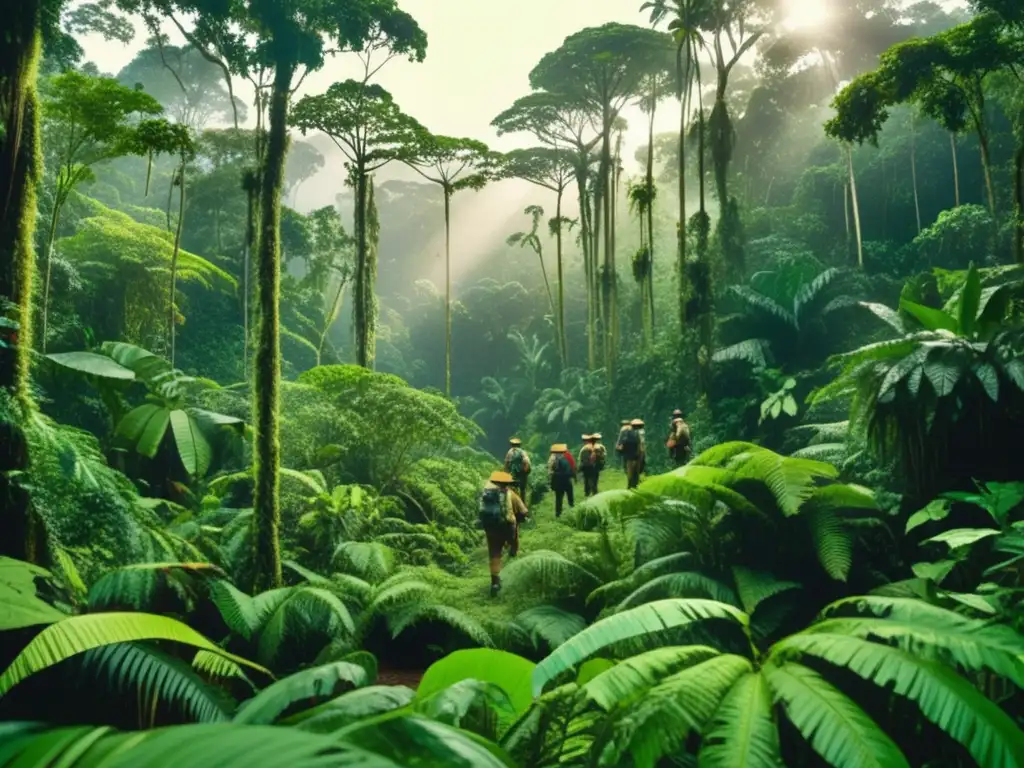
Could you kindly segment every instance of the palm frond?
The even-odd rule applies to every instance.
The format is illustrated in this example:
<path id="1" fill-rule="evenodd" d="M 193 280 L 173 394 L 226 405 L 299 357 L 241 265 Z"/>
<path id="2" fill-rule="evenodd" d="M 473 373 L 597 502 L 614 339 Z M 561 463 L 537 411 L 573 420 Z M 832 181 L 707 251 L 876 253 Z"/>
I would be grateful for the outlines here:
<path id="1" fill-rule="evenodd" d="M 738 678 L 725 695 L 703 734 L 699 760 L 702 768 L 735 768 L 740 765 L 755 768 L 774 768 L 783 764 L 778 731 L 773 714 L 773 702 L 765 676 L 762 671 L 751 671 Z"/>
<path id="2" fill-rule="evenodd" d="M 616 608 L 617 613 L 645 603 L 670 598 L 701 598 L 731 605 L 739 606 L 738 599 L 732 589 L 718 581 L 699 572 L 685 571 L 657 576 L 635 590 L 621 601 Z"/>
<path id="3" fill-rule="evenodd" d="M 627 658 L 587 682 L 583 687 L 584 692 L 606 711 L 616 707 L 627 706 L 661 680 L 670 675 L 719 655 L 719 651 L 708 646 L 692 645 L 659 648 Z"/>
<path id="4" fill-rule="evenodd" d="M 874 721 L 854 702 L 811 669 L 795 663 L 767 664 L 763 672 L 776 700 L 782 703 L 789 719 L 817 753 L 829 764 L 841 768 L 909 768 L 909 764 L 898 747 Z"/>

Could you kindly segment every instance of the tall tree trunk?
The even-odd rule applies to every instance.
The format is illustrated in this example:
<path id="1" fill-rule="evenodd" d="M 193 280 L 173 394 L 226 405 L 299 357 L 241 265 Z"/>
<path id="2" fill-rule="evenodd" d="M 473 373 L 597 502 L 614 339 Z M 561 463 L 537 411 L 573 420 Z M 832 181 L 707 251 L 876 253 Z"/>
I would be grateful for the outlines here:
<path id="1" fill-rule="evenodd" d="M 602 215 L 598 217 L 599 222 L 603 217 L 604 228 L 603 237 L 603 272 L 601 277 L 603 316 L 603 353 L 605 366 L 611 376 L 611 351 L 613 322 L 612 317 L 613 309 L 612 282 L 614 278 L 612 260 L 612 178 L 613 174 L 611 162 L 610 137 L 611 122 L 606 110 L 604 125 L 605 129 L 603 137 L 600 185 L 602 189 Z"/>
<path id="2" fill-rule="evenodd" d="M 169 357 L 170 363 L 174 367 L 176 348 L 176 285 L 178 261 L 183 224 L 185 205 L 185 163 L 183 158 L 179 171 L 179 182 L 180 186 L 179 199 L 179 212 L 171 260 L 168 329 Z"/>
<path id="3" fill-rule="evenodd" d="M 280 586 L 282 578 L 279 532 L 280 523 L 279 492 L 280 447 L 279 436 L 280 340 L 279 303 L 281 273 L 280 260 L 280 231 L 281 197 L 288 140 L 286 122 L 294 66 L 282 63 L 276 68 L 269 106 L 269 128 L 261 182 L 260 234 L 257 260 L 259 317 L 258 344 L 255 357 L 254 395 L 256 432 L 253 531 L 254 554 L 253 573 L 253 592 L 257 593 Z"/>
<path id="4" fill-rule="evenodd" d="M 996 201 L 991 166 L 991 162 L 990 145 L 988 133 L 983 127 L 979 127 L 978 134 L 980 150 L 987 200 L 991 214 L 998 227 Z"/>
<path id="5" fill-rule="evenodd" d="M 558 286 L 558 293 L 557 324 L 563 369 L 568 366 L 568 351 L 565 324 L 565 312 L 564 305 L 565 301 L 564 286 L 563 252 L 562 210 L 563 188 L 560 187 L 557 193 L 556 206 L 556 251 Z"/>
<path id="6" fill-rule="evenodd" d="M 355 169 L 354 225 L 356 244 L 356 262 L 354 282 L 353 302 L 356 365 L 369 368 L 368 343 L 368 326 L 366 313 L 367 263 L 366 203 L 367 191 L 367 179 L 365 170 L 361 165 Z"/>
<path id="7" fill-rule="evenodd" d="M 686 308 L 688 299 L 686 267 L 687 253 L 686 234 L 687 230 L 686 185 L 686 131 L 688 119 L 690 76 L 691 69 L 689 48 L 687 48 L 685 73 L 680 88 L 680 117 L 678 147 L 678 189 L 677 258 L 676 268 L 678 284 L 678 314 L 680 330 L 686 329 Z"/>
<path id="8" fill-rule="evenodd" d="M 650 115 L 648 125 L 648 149 L 646 161 L 646 182 L 648 201 L 647 210 L 648 256 L 649 263 L 646 289 L 652 339 L 655 329 L 654 288 L 654 226 L 653 222 L 654 194 L 653 164 L 654 150 L 654 126 L 657 102 L 658 98 L 657 79 L 653 77 L 650 110 Z M 645 286 L 641 286 L 641 293 L 645 291 Z"/>
<path id="9" fill-rule="evenodd" d="M 581 166 L 576 172 L 577 192 L 579 204 L 580 230 L 580 241 L 582 245 L 586 286 L 587 320 L 587 360 L 588 370 L 594 370 L 596 366 L 596 317 L 594 289 L 594 261 L 590 231 L 590 207 L 589 196 L 587 191 L 588 173 L 585 167 Z"/>
<path id="10" fill-rule="evenodd" d="M 610 171 L 611 189 L 609 196 L 608 252 L 610 268 L 610 283 L 609 287 L 611 311 L 611 330 L 608 360 L 609 376 L 614 377 L 616 367 L 620 334 L 620 316 L 619 312 L 616 249 L 617 245 L 616 240 L 617 214 L 619 198 L 620 164 L 620 152 L 622 136 L 620 132 L 617 138 L 616 148 Z"/>
<path id="11" fill-rule="evenodd" d="M 46 264 L 44 273 L 43 292 L 43 303 L 41 315 L 40 351 L 46 354 L 48 329 L 48 319 L 49 311 L 53 253 L 56 234 L 62 202 L 62 191 L 58 182 L 54 197 L 53 208 L 45 246 L 42 252 L 46 254 Z"/>
<path id="12" fill-rule="evenodd" d="M 606 295 L 603 264 L 602 229 L 604 218 L 604 202 L 607 182 L 603 146 L 596 179 L 593 184 L 592 201 L 592 235 L 593 243 L 591 247 L 595 290 L 595 323 L 598 341 L 595 345 L 597 358 L 596 365 L 602 365 L 605 360 L 605 336 L 607 332 L 607 318 Z"/>
<path id="13" fill-rule="evenodd" d="M 324 325 L 320 335 L 317 348 L 316 365 L 318 368 L 322 363 L 322 356 L 327 337 L 341 310 L 343 299 L 343 295 L 347 280 L 339 279 L 339 283 L 331 308 L 326 317 Z"/>
<path id="14" fill-rule="evenodd" d="M 368 366 L 371 370 L 375 370 L 377 314 L 376 286 L 380 227 L 375 197 L 373 177 L 369 176 L 367 182 L 368 187 L 367 194 L 366 215 L 364 221 L 367 243 L 366 272 L 364 292 L 365 307 L 364 312 L 366 328 L 366 351 Z"/>
<path id="15" fill-rule="evenodd" d="M 916 165 L 916 129 L 915 120 L 912 116 L 911 123 L 911 161 L 912 179 L 917 231 L 919 235 L 922 230 L 922 225 Z"/>
<path id="16" fill-rule="evenodd" d="M 955 133 L 950 132 L 950 139 L 952 162 L 954 181 L 955 203 L 955 207 L 959 207 L 961 203 L 960 186 L 960 181 L 957 150 L 956 137 Z"/>
<path id="17" fill-rule="evenodd" d="M 243 379 L 248 381 L 249 369 L 248 363 L 251 339 L 251 328 L 252 312 L 251 308 L 252 288 L 252 254 L 256 243 L 258 227 L 259 209 L 258 197 L 259 191 L 259 170 L 250 170 L 243 173 L 243 182 L 247 195 L 247 206 L 245 238 L 243 248 L 243 295 L 242 300 L 243 322 Z"/>
<path id="18" fill-rule="evenodd" d="M 1018 145 L 1014 157 L 1014 199 L 1015 217 L 1014 240 L 1014 254 L 1016 263 L 1024 265 L 1024 141 L 1018 138 Z"/>
<path id="19" fill-rule="evenodd" d="M 447 398 L 451 398 L 451 365 L 452 333 L 451 302 L 451 269 L 450 246 L 450 201 L 452 192 L 446 183 L 444 189 L 445 244 L 445 390 Z"/>
<path id="20" fill-rule="evenodd" d="M 29 389 L 29 372 L 32 332 L 32 293 L 34 273 L 34 253 L 33 238 L 36 221 L 36 187 L 42 172 L 36 79 L 40 47 L 41 3 L 37 0 L 21 0 L 5 8 L 5 36 L 0 51 L 0 299 L 13 305 L 17 329 L 0 329 L 0 336 L 6 343 L 0 345 L 0 385 L 14 400 L 23 417 L 33 408 Z M 0 554 L 32 562 L 41 561 L 45 533 L 40 519 L 33 509 L 28 491 L 17 478 L 30 470 L 27 440 L 17 421 L 1 420 L 0 425 Z"/>
<path id="21" fill-rule="evenodd" d="M 855 175 L 852 157 L 852 148 L 847 145 L 846 150 L 849 180 L 850 197 L 852 206 L 854 229 L 856 239 L 857 255 L 857 263 L 859 268 L 863 270 L 863 246 L 861 224 Z"/>

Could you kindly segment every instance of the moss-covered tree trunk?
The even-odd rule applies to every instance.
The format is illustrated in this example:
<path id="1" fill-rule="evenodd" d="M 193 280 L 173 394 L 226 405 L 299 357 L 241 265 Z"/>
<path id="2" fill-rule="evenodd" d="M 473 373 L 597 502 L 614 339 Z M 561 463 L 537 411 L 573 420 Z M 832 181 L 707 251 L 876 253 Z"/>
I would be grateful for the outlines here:
<path id="1" fill-rule="evenodd" d="M 269 127 L 265 157 L 261 176 L 260 215 L 260 235 L 257 254 L 259 320 L 254 382 L 256 440 L 253 530 L 253 592 L 279 587 L 282 579 L 279 533 L 280 520 L 279 501 L 279 396 L 281 359 L 279 326 L 280 260 L 280 204 L 287 147 L 286 123 L 293 67 L 282 63 L 276 69 L 269 109 Z"/>
<path id="2" fill-rule="evenodd" d="M 353 288 L 353 320 L 355 340 L 355 353 L 356 365 L 369 368 L 366 308 L 366 275 L 367 251 L 366 212 L 367 180 L 365 171 L 361 166 L 357 166 L 354 171 L 355 196 L 354 207 L 354 232 L 356 243 L 356 261 Z"/>
<path id="3" fill-rule="evenodd" d="M 950 131 L 950 140 L 954 187 L 954 201 L 955 207 L 959 207 L 961 203 L 960 188 L 960 180 L 958 162 L 958 156 L 956 140 L 956 134 Z"/>
<path id="4" fill-rule="evenodd" d="M 678 187 L 677 260 L 676 268 L 678 285 L 678 314 L 681 332 L 686 326 L 686 310 L 688 299 L 686 266 L 687 252 L 686 232 L 687 228 L 686 185 L 686 132 L 689 106 L 688 95 L 690 86 L 691 68 L 689 47 L 686 49 L 686 65 L 682 72 L 682 81 L 679 86 L 680 114 L 678 145 Z"/>
<path id="5" fill-rule="evenodd" d="M 583 253 L 586 288 L 587 318 L 587 360 L 588 370 L 593 370 L 596 366 L 596 345 L 597 337 L 592 244 L 590 232 L 590 224 L 589 201 L 587 189 L 589 174 L 586 165 L 587 161 L 585 157 L 580 160 L 580 165 L 576 170 L 577 195 L 579 206 L 580 237 Z"/>
<path id="6" fill-rule="evenodd" d="M 366 234 L 367 244 L 366 271 L 364 293 L 365 308 L 364 308 L 367 368 L 375 368 L 377 313 L 376 284 L 377 278 L 380 225 L 375 199 L 374 186 L 372 177 L 368 177 L 366 211 L 364 226 Z"/>
<path id="7" fill-rule="evenodd" d="M 1014 251 L 1015 261 L 1019 264 L 1024 264 L 1024 141 L 1018 138 L 1018 145 L 1014 157 L 1014 213 L 1015 217 L 1014 238 Z"/>
<path id="8" fill-rule="evenodd" d="M 39 144 L 39 117 L 36 83 L 40 44 L 41 3 L 37 0 L 20 0 L 4 10 L 4 41 L 0 48 L 0 234 L 0 317 L 7 321 L 0 324 L 0 387 L 9 406 L 2 411 L 26 413 L 32 406 L 28 390 L 31 341 L 31 303 L 34 259 L 33 238 L 36 220 L 36 185 L 43 169 Z M 0 418 L 0 554 L 34 562 L 41 556 L 42 527 L 32 509 L 28 492 L 16 478 L 30 468 L 27 441 L 16 419 Z"/>

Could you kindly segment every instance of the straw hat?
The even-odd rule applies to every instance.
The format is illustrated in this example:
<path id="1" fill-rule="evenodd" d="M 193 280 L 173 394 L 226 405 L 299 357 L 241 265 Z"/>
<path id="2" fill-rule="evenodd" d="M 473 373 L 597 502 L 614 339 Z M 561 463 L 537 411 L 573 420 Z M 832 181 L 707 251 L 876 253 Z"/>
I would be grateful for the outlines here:
<path id="1" fill-rule="evenodd" d="M 593 435 L 589 434 L 583 434 L 581 437 L 582 440 L 587 441 L 593 439 Z"/>
<path id="2" fill-rule="evenodd" d="M 641 419 L 633 419 L 631 423 L 631 426 L 636 427 L 644 427 L 645 425 L 644 421 Z"/>
<path id="3" fill-rule="evenodd" d="M 511 484 L 515 481 L 509 473 L 502 471 L 494 471 L 489 478 L 490 482 L 498 484 Z"/>
<path id="4" fill-rule="evenodd" d="M 569 450 L 567 444 L 553 444 L 551 447 L 551 453 L 564 453 Z"/>
<path id="5" fill-rule="evenodd" d="M 603 438 L 602 437 L 601 433 L 595 433 L 590 436 L 590 439 L 595 440 L 600 440 Z"/>
<path id="6" fill-rule="evenodd" d="M 683 411 L 679 409 L 675 409 L 672 414 L 673 417 L 680 417 L 680 419 L 683 415 Z"/>
<path id="7" fill-rule="evenodd" d="M 517 438 L 511 438 L 509 441 L 510 445 L 515 446 L 520 446 L 522 443 L 521 439 Z"/>
<path id="8" fill-rule="evenodd" d="M 627 426 L 631 423 L 629 419 L 625 419 L 620 422 L 621 426 Z"/>

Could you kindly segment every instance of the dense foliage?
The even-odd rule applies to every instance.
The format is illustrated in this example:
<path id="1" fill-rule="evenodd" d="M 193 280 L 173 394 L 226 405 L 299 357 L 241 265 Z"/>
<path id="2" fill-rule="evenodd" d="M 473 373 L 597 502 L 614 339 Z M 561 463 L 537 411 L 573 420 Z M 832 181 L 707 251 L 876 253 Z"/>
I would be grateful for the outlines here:
<path id="1" fill-rule="evenodd" d="M 8 10 L 0 66 L 0 686 L 0 764 L 24 766 L 675 766 L 1024 767 L 1024 468 L 1016 445 L 1024 427 L 1024 17 L 1014 1 L 976 0 L 968 9 L 893 0 L 652 0 L 628 19 L 575 29 L 520 76 L 525 91 L 492 120 L 498 142 L 432 132 L 375 79 L 392 58 L 425 59 L 428 34 L 395 0 L 115 0 L 97 3 L 25 0 Z M 533 458 L 519 554 L 504 563 L 500 596 L 488 597 L 478 494 L 515 434 Z M 548 446 L 600 430 L 611 454 L 598 492 L 554 519 L 545 464 Z M 630 490 L 613 450 L 622 418 L 646 418 L 646 476 Z M 135 47 L 121 72 L 104 73 L 88 60 L 90 34 Z M 677 466 L 664 448 L 672 408 L 682 408 L 693 439 L 692 457 Z M 484 218 L 475 202 L 498 186 L 520 184 L 532 198 Z M 350 76 L 315 93 L 305 80 L 336 58 Z M 466 238 L 458 220 L 469 210 L 486 236 Z M 677 131 L 655 131 L 666 111 L 678 117 Z"/>

